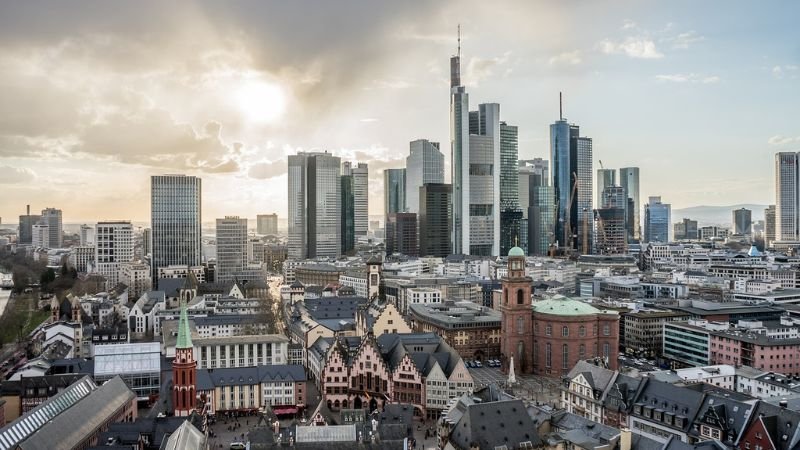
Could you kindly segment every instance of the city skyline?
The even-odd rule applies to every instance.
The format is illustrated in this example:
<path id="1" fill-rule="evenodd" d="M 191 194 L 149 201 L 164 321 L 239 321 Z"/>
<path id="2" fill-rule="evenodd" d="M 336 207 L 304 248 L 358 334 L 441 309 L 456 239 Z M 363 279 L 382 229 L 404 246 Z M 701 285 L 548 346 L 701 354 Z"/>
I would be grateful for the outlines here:
<path id="1" fill-rule="evenodd" d="M 792 22 L 800 6 L 776 1 L 780 16 L 746 4 L 726 5 L 726 19 L 713 13 L 718 3 L 654 5 L 631 3 L 625 8 L 606 8 L 602 2 L 587 5 L 511 2 L 491 15 L 481 13 L 486 5 L 424 2 L 412 6 L 346 2 L 334 9 L 320 3 L 309 18 L 307 5 L 244 2 L 232 6 L 190 2 L 179 6 L 86 4 L 80 5 L 7 4 L 0 15 L 0 93 L 6 101 L 0 108 L 0 218 L 13 223 L 29 203 L 37 210 L 51 205 L 62 210 L 64 223 L 116 220 L 148 221 L 150 176 L 177 173 L 200 176 L 205 184 L 203 223 L 232 214 L 250 218 L 273 210 L 286 219 L 287 156 L 302 151 L 328 151 L 343 160 L 369 163 L 369 215 L 383 214 L 383 169 L 403 167 L 411 140 L 448 141 L 448 58 L 456 52 L 456 26 L 462 25 L 462 79 L 474 104 L 498 102 L 505 120 L 519 127 L 519 159 L 548 158 L 548 126 L 558 118 L 558 91 L 564 91 L 564 117 L 593 138 L 593 161 L 602 160 L 607 167 L 640 167 L 641 197 L 660 196 L 675 209 L 697 205 L 774 204 L 774 153 L 800 150 L 800 130 L 794 122 L 799 106 L 797 31 Z M 450 150 L 444 147 L 445 183 L 450 182 Z"/>

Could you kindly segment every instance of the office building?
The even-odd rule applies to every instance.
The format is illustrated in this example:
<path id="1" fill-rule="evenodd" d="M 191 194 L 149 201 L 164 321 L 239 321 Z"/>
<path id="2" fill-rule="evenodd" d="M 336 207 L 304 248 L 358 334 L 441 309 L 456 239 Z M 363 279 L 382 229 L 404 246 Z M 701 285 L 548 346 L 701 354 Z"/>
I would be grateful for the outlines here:
<path id="1" fill-rule="evenodd" d="M 28 244 L 32 244 L 33 226 L 39 222 L 42 216 L 38 215 L 30 215 L 30 205 L 27 205 L 26 214 L 19 216 L 19 226 L 18 243 L 23 245 Z"/>
<path id="2" fill-rule="evenodd" d="M 114 287 L 120 280 L 119 276 L 121 265 L 133 261 L 134 254 L 133 228 L 130 221 L 106 221 L 97 223 L 95 237 L 95 270 L 106 279 L 106 285 L 107 289 Z"/>
<path id="3" fill-rule="evenodd" d="M 388 256 L 396 253 L 411 256 L 419 256 L 417 225 L 417 215 L 414 213 L 392 213 L 387 216 L 386 229 L 386 251 Z"/>
<path id="4" fill-rule="evenodd" d="M 595 211 L 595 217 L 597 230 L 596 243 L 596 253 L 601 254 L 625 254 L 627 251 L 627 235 L 625 207 L 628 204 L 624 189 L 620 186 L 609 185 L 604 188 L 600 203 L 601 207 Z"/>
<path id="5" fill-rule="evenodd" d="M 519 242 L 518 246 L 527 254 L 534 254 L 534 242 L 535 237 L 532 231 L 534 227 L 539 228 L 541 218 L 531 213 L 536 205 L 534 199 L 540 202 L 544 200 L 547 204 L 553 205 L 552 198 L 548 202 L 538 194 L 533 193 L 540 188 L 549 184 L 549 162 L 540 158 L 536 158 L 532 160 L 520 160 L 518 175 L 518 199 L 522 215 L 520 222 Z M 552 230 L 545 231 L 545 242 L 552 231 Z M 540 209 L 536 209 L 537 214 Z"/>
<path id="6" fill-rule="evenodd" d="M 667 243 L 670 241 L 669 232 L 671 224 L 671 205 L 662 203 L 660 196 L 650 196 L 648 204 L 645 205 L 645 223 L 644 238 L 645 242 L 654 242 Z"/>
<path id="7" fill-rule="evenodd" d="M 560 247 L 577 250 L 584 254 L 590 253 L 593 239 L 592 234 L 593 195 L 592 182 L 592 138 L 580 137 L 580 130 L 578 125 L 568 123 L 562 114 L 559 120 L 550 126 L 551 154 L 552 169 L 551 184 L 555 190 L 556 204 L 555 238 Z"/>
<path id="8" fill-rule="evenodd" d="M 142 252 L 145 257 L 152 254 L 152 232 L 151 228 L 144 228 L 142 231 Z"/>
<path id="9" fill-rule="evenodd" d="M 94 228 L 86 224 L 80 225 L 79 237 L 81 246 L 92 245 L 94 242 Z"/>
<path id="10" fill-rule="evenodd" d="M 598 208 L 602 207 L 604 191 L 606 187 L 613 186 L 617 185 L 616 174 L 616 169 L 608 169 L 602 168 L 597 170 L 597 188 L 596 195 Z"/>
<path id="11" fill-rule="evenodd" d="M 419 192 L 419 199 L 420 211 L 418 217 L 419 227 L 421 231 L 418 235 L 419 241 L 419 255 L 424 256 L 446 257 L 451 254 L 452 210 L 452 188 L 450 184 L 432 183 L 423 185 Z"/>
<path id="12" fill-rule="evenodd" d="M 49 226 L 45 224 L 41 223 L 37 223 L 32 226 L 31 237 L 31 245 L 34 247 L 47 248 L 51 248 L 50 241 L 50 237 L 51 235 Z"/>
<path id="13" fill-rule="evenodd" d="M 776 188 L 776 211 L 775 215 L 776 233 L 775 240 L 782 242 L 795 242 L 800 241 L 800 153 L 790 152 L 776 153 L 776 174 L 775 178 Z"/>
<path id="14" fill-rule="evenodd" d="M 528 228 L 529 254 L 543 256 L 548 254 L 552 246 L 555 246 L 557 239 L 555 234 L 556 216 L 557 212 L 555 203 L 556 193 L 553 186 L 543 185 L 533 187 L 531 205 L 529 212 Z"/>
<path id="15" fill-rule="evenodd" d="M 129 290 L 127 295 L 132 299 L 139 299 L 142 294 L 152 289 L 152 280 L 149 266 L 146 264 L 132 262 L 130 263 L 124 263 L 120 265 L 119 277 L 119 281 L 127 286 Z"/>
<path id="16" fill-rule="evenodd" d="M 674 231 L 673 236 L 674 240 L 695 240 L 699 239 L 698 221 L 685 218 L 682 221 L 674 224 Z"/>
<path id="17" fill-rule="evenodd" d="M 355 245 L 355 182 L 353 174 L 344 174 L 340 177 L 341 185 L 341 253 L 346 254 L 354 253 Z"/>
<path id="18" fill-rule="evenodd" d="M 271 214 L 261 214 L 257 215 L 257 233 L 260 235 L 278 235 L 278 217 L 276 213 Z"/>
<path id="19" fill-rule="evenodd" d="M 527 232 L 521 234 L 523 222 L 523 214 L 520 204 L 518 150 L 518 127 L 509 125 L 505 122 L 500 122 L 500 178 L 499 182 L 500 190 L 500 254 L 507 254 L 512 247 L 519 246 L 524 249 L 528 246 L 526 241 L 523 245 L 523 240 L 527 241 Z"/>
<path id="20" fill-rule="evenodd" d="M 641 208 L 639 188 L 640 184 L 639 179 L 640 172 L 638 167 L 619 168 L 619 184 L 624 188 L 629 201 L 629 208 L 626 210 L 629 215 L 627 221 L 629 225 L 629 242 L 639 242 L 641 239 L 641 222 L 640 218 Z"/>
<path id="21" fill-rule="evenodd" d="M 63 245 L 63 230 L 62 211 L 59 209 L 51 208 L 47 208 L 42 210 L 40 222 L 49 226 L 49 248 L 61 248 Z"/>
<path id="22" fill-rule="evenodd" d="M 389 213 L 404 212 L 406 209 L 406 169 L 388 169 L 384 170 L 384 219 Z M 378 225 L 372 229 L 379 228 Z"/>
<path id="23" fill-rule="evenodd" d="M 353 177 L 354 222 L 354 230 L 356 238 L 363 236 L 367 236 L 369 220 L 368 211 L 368 165 L 365 163 L 359 163 L 355 165 L 349 162 L 345 162 L 342 166 L 341 175 Z"/>
<path id="24" fill-rule="evenodd" d="M 151 211 L 152 253 L 151 268 L 155 285 L 159 268 L 172 265 L 189 266 L 200 266 L 202 262 L 201 243 L 202 232 L 201 227 L 202 204 L 201 199 L 202 186 L 201 179 L 194 176 L 176 175 L 151 176 Z"/>
<path id="25" fill-rule="evenodd" d="M 769 248 L 775 240 L 776 236 L 776 205 L 769 205 L 765 210 L 765 246 Z"/>
<path id="26" fill-rule="evenodd" d="M 244 270 L 247 262 L 247 219 L 236 216 L 226 216 L 225 218 L 216 220 L 217 263 L 215 274 L 215 282 L 220 283 L 226 283 L 234 281 L 239 274 Z"/>
<path id="27" fill-rule="evenodd" d="M 736 235 L 752 235 L 752 211 L 745 208 L 740 208 L 732 212 L 732 232 Z"/>
<path id="28" fill-rule="evenodd" d="M 406 159 L 405 182 L 405 202 L 407 211 L 413 213 L 419 213 L 419 190 L 425 183 L 444 183 L 444 156 L 440 150 L 440 146 L 438 142 L 431 142 L 426 139 L 418 139 L 410 143 L 410 150 L 409 155 Z"/>
<path id="29" fill-rule="evenodd" d="M 452 252 L 456 254 L 469 253 L 469 196 L 470 192 L 469 175 L 470 162 L 469 153 L 469 96 L 461 82 L 460 69 L 460 37 L 458 54 L 450 58 L 450 72 L 451 76 L 450 103 L 451 153 L 452 219 Z"/>
<path id="30" fill-rule="evenodd" d="M 301 152 L 296 155 L 289 155 L 288 161 L 289 251 L 289 259 L 302 259 L 322 257 L 338 257 L 341 253 L 341 160 L 326 152 L 322 153 L 311 153 Z"/>

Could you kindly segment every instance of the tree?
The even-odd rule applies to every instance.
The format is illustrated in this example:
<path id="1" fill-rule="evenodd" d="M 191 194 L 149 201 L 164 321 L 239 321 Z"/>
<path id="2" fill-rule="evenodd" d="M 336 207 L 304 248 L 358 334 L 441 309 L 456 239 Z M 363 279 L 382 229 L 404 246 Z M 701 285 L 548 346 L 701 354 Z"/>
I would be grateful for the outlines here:
<path id="1" fill-rule="evenodd" d="M 21 293 L 28 285 L 28 278 L 23 270 L 15 268 L 12 273 L 13 291 L 16 293 Z"/>
<path id="2" fill-rule="evenodd" d="M 43 290 L 48 290 L 49 284 L 53 282 L 56 278 L 55 271 L 51 268 L 47 268 L 40 276 L 40 280 L 41 286 Z"/>
<path id="3" fill-rule="evenodd" d="M 60 275 L 63 277 L 67 275 L 68 274 L 68 270 L 66 262 L 65 261 L 62 265 Z"/>

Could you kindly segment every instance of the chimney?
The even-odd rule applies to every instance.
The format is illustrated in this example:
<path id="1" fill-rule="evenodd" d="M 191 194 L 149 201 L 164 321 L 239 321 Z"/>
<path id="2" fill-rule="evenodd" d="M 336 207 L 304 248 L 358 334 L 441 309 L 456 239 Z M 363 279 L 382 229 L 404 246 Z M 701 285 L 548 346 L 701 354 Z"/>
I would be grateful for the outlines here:
<path id="1" fill-rule="evenodd" d="M 619 450 L 631 450 L 632 446 L 631 439 L 631 430 L 625 427 L 621 427 L 620 431 Z"/>
<path id="2" fill-rule="evenodd" d="M 786 409 L 788 406 L 788 400 L 784 398 L 779 401 L 779 405 L 782 409 Z"/>

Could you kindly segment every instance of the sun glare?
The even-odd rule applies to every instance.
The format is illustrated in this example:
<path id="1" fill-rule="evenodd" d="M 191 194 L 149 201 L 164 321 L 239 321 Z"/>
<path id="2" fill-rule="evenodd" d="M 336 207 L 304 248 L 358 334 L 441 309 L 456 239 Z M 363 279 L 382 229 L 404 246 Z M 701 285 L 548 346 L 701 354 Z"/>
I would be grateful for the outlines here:
<path id="1" fill-rule="evenodd" d="M 283 90 L 279 85 L 260 81 L 248 81 L 236 91 L 235 97 L 236 103 L 248 121 L 262 123 L 271 122 L 282 116 L 286 107 L 286 96 Z"/>

